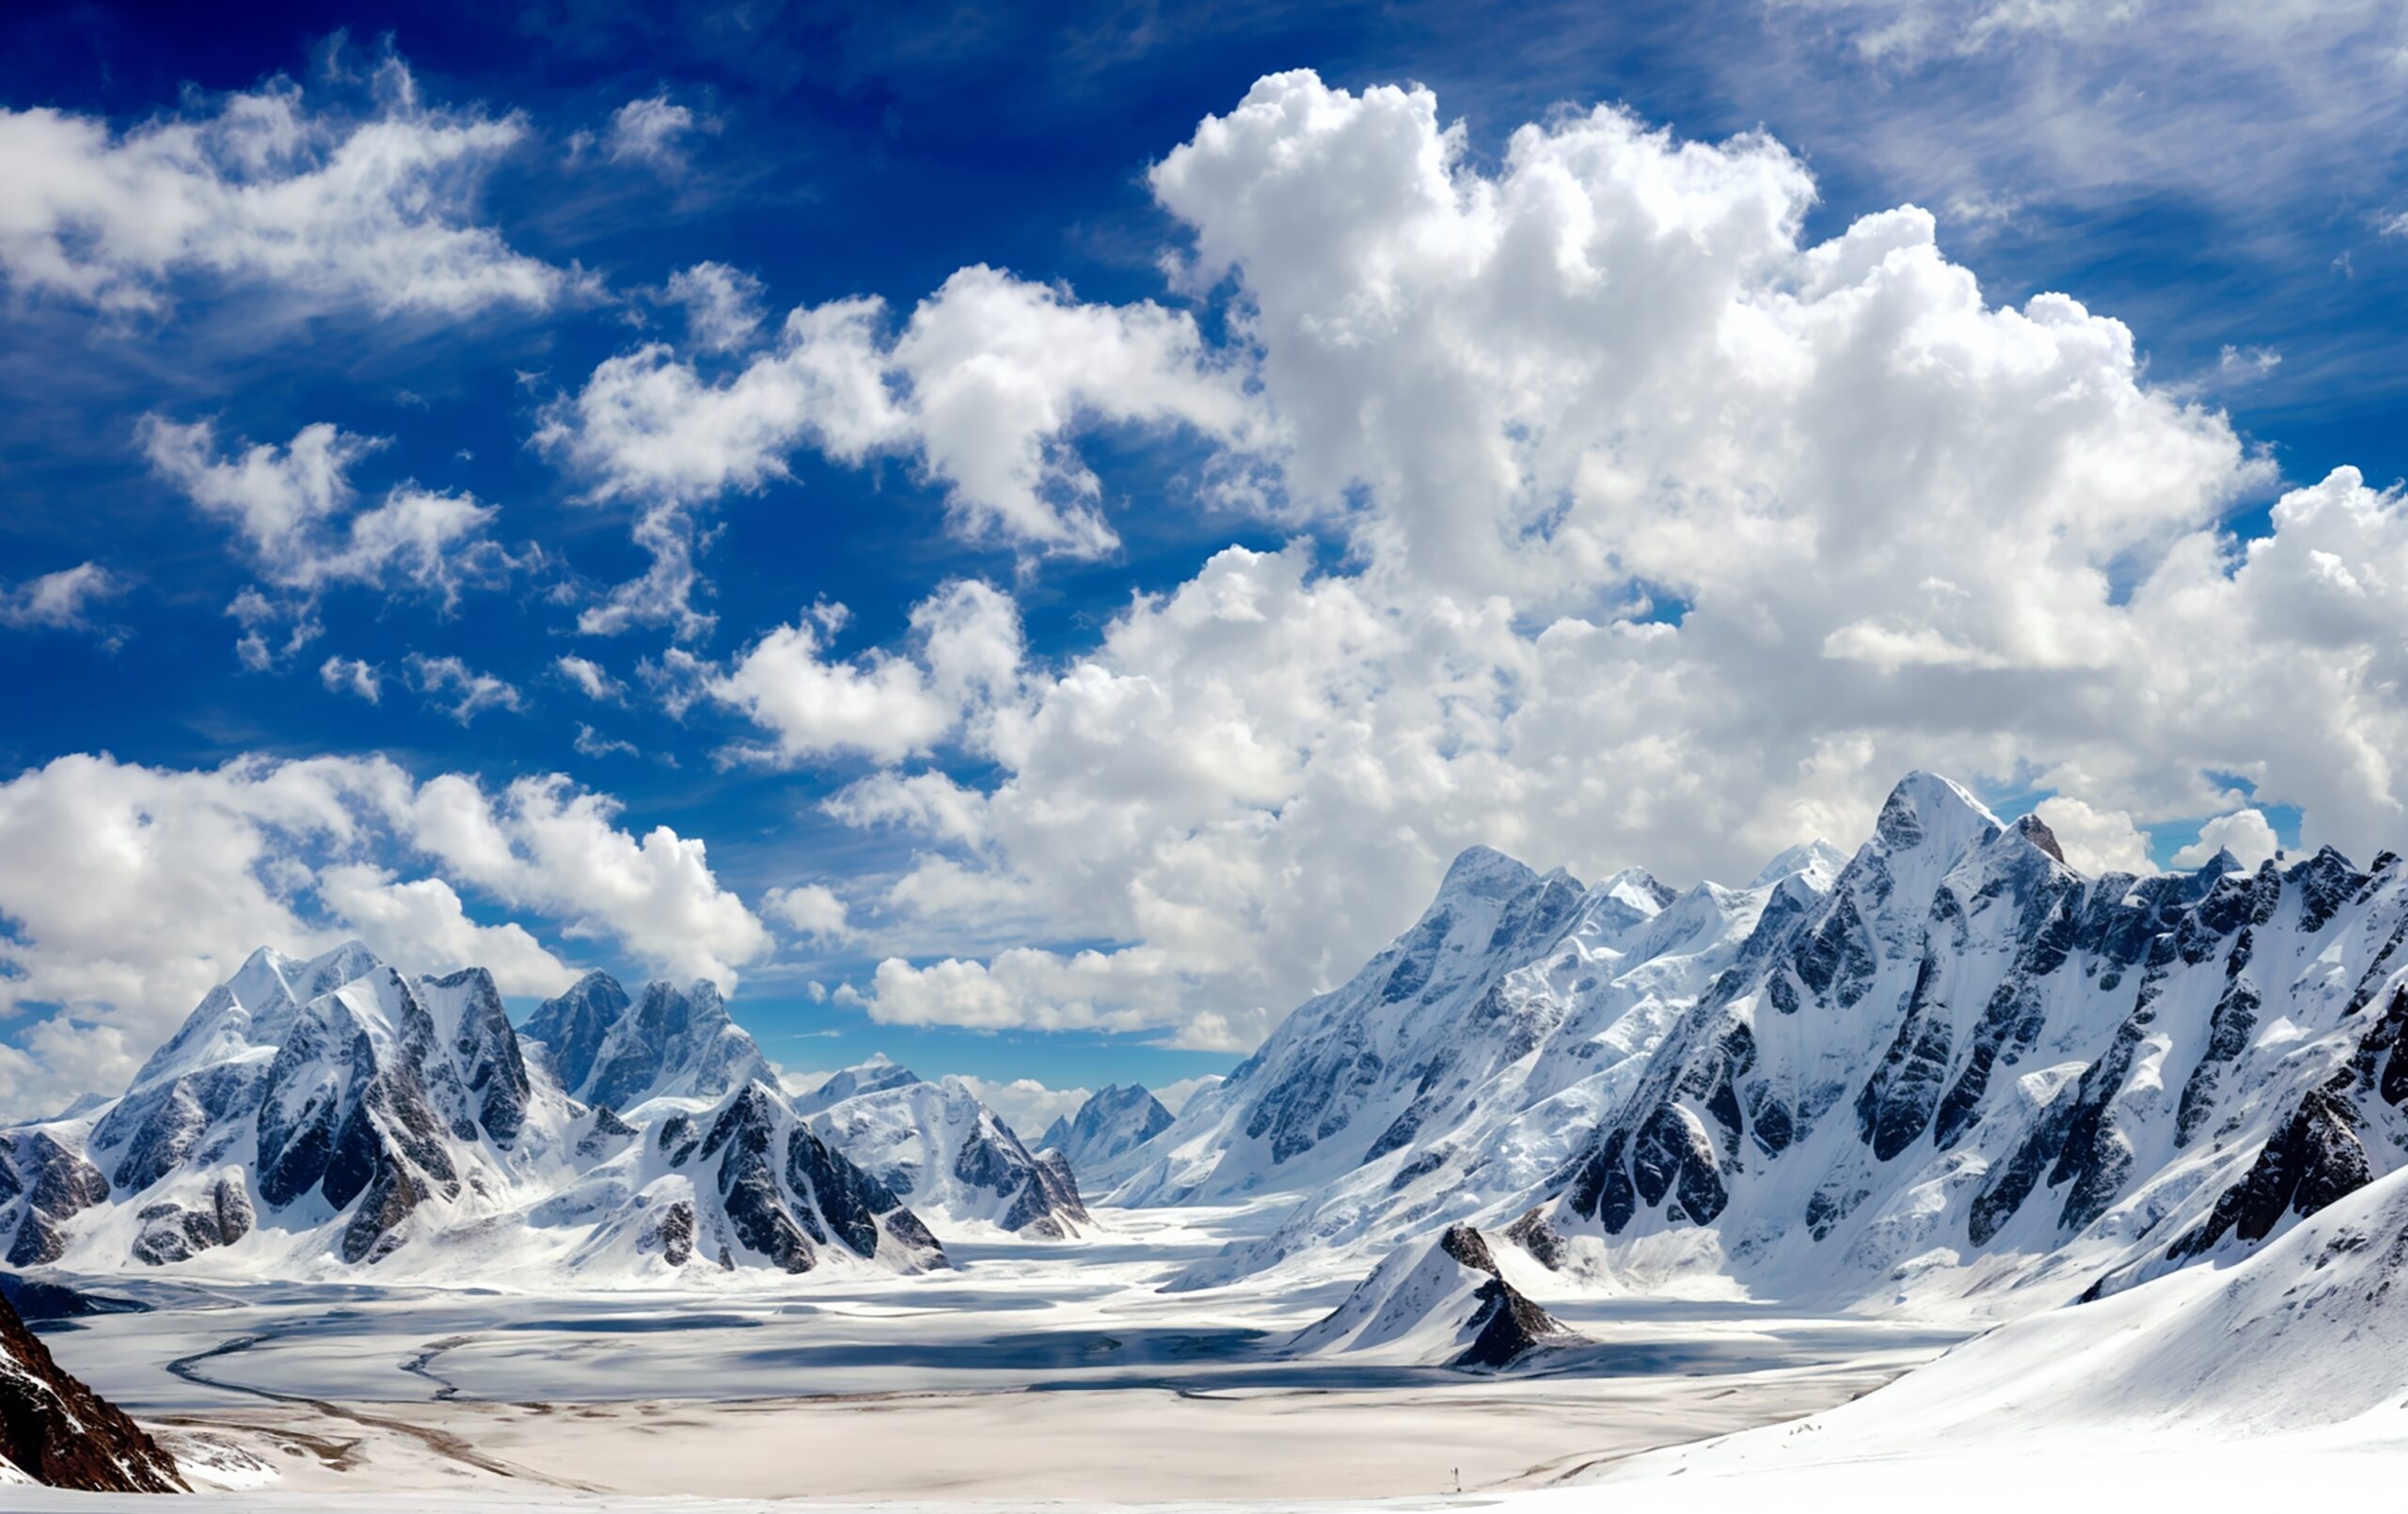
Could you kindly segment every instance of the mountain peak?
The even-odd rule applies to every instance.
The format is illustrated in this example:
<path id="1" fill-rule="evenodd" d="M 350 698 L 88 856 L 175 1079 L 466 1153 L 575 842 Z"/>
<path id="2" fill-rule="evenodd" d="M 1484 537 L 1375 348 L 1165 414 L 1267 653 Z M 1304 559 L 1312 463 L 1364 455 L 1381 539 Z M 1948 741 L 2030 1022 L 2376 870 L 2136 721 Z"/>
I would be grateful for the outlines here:
<path id="1" fill-rule="evenodd" d="M 1524 891 L 1540 881 L 1540 875 L 1527 864 L 1485 844 L 1475 844 L 1463 849 L 1450 864 L 1439 890 L 1440 896 L 1464 894 L 1496 899 Z"/>
<path id="2" fill-rule="evenodd" d="M 1999 818 L 1970 792 L 1945 777 L 1918 769 L 1903 777 L 1889 794 L 1877 823 L 1876 839 L 1887 851 L 1897 852 L 1917 849 L 1928 840 L 1937 840 L 1945 851 L 1956 853 L 1988 839 L 2004 828 Z"/>
<path id="3" fill-rule="evenodd" d="M 1750 888 L 1766 887 L 1800 874 L 1818 873 L 1826 879 L 1834 876 L 1846 862 L 1848 856 L 1826 838 L 1817 837 L 1810 841 L 1789 847 L 1771 860 L 1751 882 Z"/>
<path id="4" fill-rule="evenodd" d="M 2061 864 L 2067 862 L 2060 844 L 2051 828 L 2036 812 L 2023 814 L 2014 823 L 2012 829 Z"/>

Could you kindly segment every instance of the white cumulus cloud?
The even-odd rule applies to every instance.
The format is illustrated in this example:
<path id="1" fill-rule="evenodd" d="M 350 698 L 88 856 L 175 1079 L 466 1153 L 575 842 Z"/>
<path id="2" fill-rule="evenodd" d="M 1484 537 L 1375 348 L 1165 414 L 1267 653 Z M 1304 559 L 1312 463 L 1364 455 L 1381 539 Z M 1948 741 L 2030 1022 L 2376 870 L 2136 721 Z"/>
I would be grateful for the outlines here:
<path id="1" fill-rule="evenodd" d="M 103 118 L 40 106 L 0 113 L 0 275 L 20 292 L 121 311 L 165 309 L 182 276 L 262 284 L 314 300 L 353 302 L 381 313 L 470 314 L 500 304 L 544 309 L 581 285 L 580 277 L 513 250 L 498 231 L 474 220 L 480 176 L 528 134 L 522 118 L 442 110 L 423 103 L 405 66 L 390 60 L 376 72 L 374 113 L 358 117 L 311 107 L 289 79 L 118 131 Z"/>
<path id="2" fill-rule="evenodd" d="M 1199 356 L 1199 371 L 1242 370 L 1259 414 L 1227 442 L 1273 470 L 1260 507 L 1351 550 L 1224 551 L 1170 591 L 1137 597 L 1085 652 L 1021 671 L 947 736 L 973 763 L 945 756 L 933 706 L 908 740 L 833 742 L 809 722 L 741 703 L 796 763 L 863 753 L 890 765 L 841 790 L 829 814 L 913 837 L 922 848 L 889 891 L 871 1013 L 897 1022 L 1139 1030 L 1188 1045 L 1243 1047 L 1296 1001 L 1342 978 L 1417 913 L 1453 852 L 1481 842 L 1591 876 L 1640 863 L 1674 881 L 1747 878 L 1774 852 L 1811 836 L 1861 837 L 1890 782 L 1914 766 L 2061 796 L 2045 812 L 2090 864 L 2143 862 L 2140 828 L 2232 809 L 2231 774 L 2361 859 L 2400 836 L 2408 789 L 2388 754 L 2408 746 L 2408 504 L 2347 468 L 2279 494 L 2269 536 L 2242 545 L 2222 528 L 2234 505 L 2281 489 L 2273 465 L 2191 395 L 2149 382 L 2129 328 L 2059 292 L 2000 307 L 1940 250 L 1933 217 L 1912 207 L 1869 214 L 1820 243 L 1804 235 L 1813 179 L 1769 137 L 1687 143 L 1613 109 L 1553 116 L 1479 162 L 1425 90 L 1340 91 L 1300 72 L 1268 78 L 1156 166 L 1154 191 L 1193 236 L 1182 277 L 1230 301 L 1235 350 Z M 916 696 L 927 667 L 911 646 L 848 659 L 853 673 L 885 666 Z M 1030 942 L 980 957 L 960 942 Z"/>
<path id="3" fill-rule="evenodd" d="M 2229 852 L 2243 867 L 2254 870 L 2280 851 L 2281 842 L 2266 816 L 2257 808 L 2247 808 L 2210 819 L 2201 827 L 2197 840 L 2173 853 L 2172 861 L 2177 867 L 2194 868 L 2204 866 L 2220 851 Z"/>
<path id="4" fill-rule="evenodd" d="M 499 580 L 515 565 L 509 554 L 483 534 L 498 512 L 467 495 L 432 491 L 408 482 L 392 488 L 372 507 L 356 510 L 349 474 L 355 463 L 385 444 L 322 422 L 307 426 L 284 446 L 261 443 L 225 456 L 210 420 L 181 424 L 155 415 L 143 418 L 139 442 L 153 471 L 183 492 L 202 512 L 234 528 L 261 576 L 271 584 L 307 595 L 342 582 L 393 591 L 410 588 L 452 604 L 465 587 Z"/>

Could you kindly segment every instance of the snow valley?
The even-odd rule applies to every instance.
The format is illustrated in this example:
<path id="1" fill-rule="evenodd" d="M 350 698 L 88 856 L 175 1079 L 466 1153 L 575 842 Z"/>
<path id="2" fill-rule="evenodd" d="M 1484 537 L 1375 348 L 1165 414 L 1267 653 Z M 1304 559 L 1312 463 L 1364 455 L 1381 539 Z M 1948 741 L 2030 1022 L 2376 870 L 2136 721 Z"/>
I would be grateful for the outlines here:
<path id="1" fill-rule="evenodd" d="M 2035 816 L 2005 823 L 1947 780 L 1912 774 L 1852 854 L 1817 843 L 1780 856 L 1745 887 L 1674 890 L 1636 870 L 1587 885 L 1478 848 L 1459 858 L 1424 915 L 1344 985 L 1294 1009 L 1251 1058 L 1172 1112 L 1141 1087 L 1109 1087 L 1030 1143 L 962 1081 L 878 1062 L 788 1088 L 707 982 L 627 987 L 596 972 L 515 1023 L 481 969 L 414 977 L 354 944 L 304 962 L 263 948 L 207 996 L 119 1096 L 0 1133 L 6 1255 L 62 1367 L 145 1422 L 192 1488 L 282 1486 L 293 1497 L 416 1486 L 745 1496 L 1158 1496 L 1126 1438 L 1178 1441 L 1177 1487 L 1194 1496 L 1422 1494 L 1583 1478 L 1818 1476 L 1947 1427 L 1964 1448 L 2146 1421 L 2138 1450 L 2237 1427 L 2272 1447 L 2317 1434 L 2380 1448 L 2408 1433 L 2400 1279 L 2408 1265 L 2408 877 L 2390 853 L 2085 877 Z M 602 1447 L 631 1427 L 711 1460 L 706 1474 Z M 770 1447 L 797 1433 L 829 1448 L 811 1489 L 787 1487 Z M 1367 1456 L 1333 1455 L 1284 1417 L 1308 1405 L 1316 1424 L 1359 1426 Z M 1759 1424 L 1775 1427 L 1621 1464 L 1619 1458 Z M 1780 1426 L 1818 1430 L 1803 1454 Z"/>

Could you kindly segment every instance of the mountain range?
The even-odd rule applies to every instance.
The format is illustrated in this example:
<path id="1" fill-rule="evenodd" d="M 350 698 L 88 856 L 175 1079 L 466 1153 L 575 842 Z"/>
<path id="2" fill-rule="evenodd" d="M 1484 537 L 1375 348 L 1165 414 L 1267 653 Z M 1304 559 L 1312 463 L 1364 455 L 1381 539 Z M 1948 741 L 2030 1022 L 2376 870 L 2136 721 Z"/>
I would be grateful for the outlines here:
<path id="1" fill-rule="evenodd" d="M 1590 885 L 1476 847 L 1457 858 L 1423 916 L 1344 984 L 1298 1006 L 1236 1071 L 1172 1113 L 1143 1088 L 1108 1087 L 1031 1148 L 959 1079 L 927 1080 L 879 1060 L 788 1092 L 710 985 L 623 986 L 594 972 L 514 1027 L 485 971 L 408 979 L 355 943 L 304 962 L 261 950 L 209 995 L 118 1097 L 0 1133 L 0 1239 L 13 1267 L 193 1266 L 279 1275 L 563 1276 L 605 1286 L 745 1269 L 911 1271 L 946 1265 L 941 1236 L 969 1227 L 1069 1239 L 1095 1227 L 1081 1190 L 1118 1206 L 1269 1204 L 1282 1218 L 1268 1233 L 1181 1268 L 1168 1285 L 1192 1290 L 1291 1271 L 1362 1269 L 1468 1224 L 1582 1288 L 1729 1290 L 1834 1305 L 1913 1303 L 2011 1314 L 2250 1253 L 2408 1161 L 2408 878 L 2388 852 L 2361 868 L 2334 848 L 2246 869 L 2226 853 L 2187 873 L 2083 875 L 2034 815 L 2008 824 L 1944 778 L 1905 778 L 1853 854 L 1818 842 L 1785 852 L 1745 886 L 1673 888 L 1634 868 Z"/>
<path id="2" fill-rule="evenodd" d="M 490 975 L 479 968 L 411 980 L 353 942 L 305 962 L 261 948 L 205 998 L 119 1096 L 0 1133 L 0 1231 L 8 1265 L 91 1270 L 191 1264 L 212 1273 L 316 1277 L 367 1267 L 416 1278 L 529 1276 L 608 1285 L 746 1269 L 915 1271 L 948 1265 L 941 1241 L 903 1197 L 908 1191 L 942 1222 L 990 1222 L 1061 1236 L 1086 1218 L 1069 1175 L 1045 1169 L 960 1085 L 871 1078 L 855 1096 L 799 1109 L 711 985 L 649 984 L 633 996 L 607 974 L 593 972 L 514 1028 Z M 909 1141 L 867 1138 L 901 1106 L 922 1112 Z M 863 1161 L 829 1140 L 838 1128 L 865 1143 Z"/>
<path id="3" fill-rule="evenodd" d="M 1852 856 L 1817 843 L 1782 855 L 1746 887 L 1673 889 L 1635 869 L 1589 886 L 1477 847 L 1457 859 L 1422 918 L 1344 985 L 1298 1007 L 1226 1082 L 1197 1095 L 1167 1128 L 1088 1180 L 1115 1205 L 1217 1204 L 1274 1196 L 1291 1211 L 1275 1233 L 1194 1265 L 1173 1285 L 1213 1286 L 1353 1251 L 1369 1256 L 1462 1221 L 1493 1227 L 1546 1264 L 1605 1287 L 1741 1286 L 1760 1296 L 1844 1303 L 1959 1301 L 1988 1309 L 2112 1291 L 2186 1264 L 2246 1254 L 2403 1161 L 2408 1145 L 2408 879 L 2390 852 L 2361 869 L 2334 848 L 2245 869 L 2226 853 L 2190 873 L 2082 875 L 2036 816 L 2005 824 L 1956 783 L 1920 772 L 1901 781 Z"/>

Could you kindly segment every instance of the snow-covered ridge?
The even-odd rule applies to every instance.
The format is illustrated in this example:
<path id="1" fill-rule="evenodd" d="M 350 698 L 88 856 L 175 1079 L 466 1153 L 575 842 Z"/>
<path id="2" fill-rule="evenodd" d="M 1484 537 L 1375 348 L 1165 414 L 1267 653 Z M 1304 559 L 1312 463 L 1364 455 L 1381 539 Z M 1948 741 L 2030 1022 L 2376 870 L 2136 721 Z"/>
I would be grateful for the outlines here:
<path id="1" fill-rule="evenodd" d="M 1171 1204 L 1287 1194 L 1295 1211 L 1277 1234 L 1192 1269 L 1182 1285 L 1212 1285 L 1343 1250 L 1367 1255 L 1463 1221 L 1502 1228 L 1560 1269 L 1620 1285 L 1715 1287 L 1838 1302 L 1965 1299 L 2005 1311 L 2119 1287 L 2196 1260 L 2242 1254 L 2402 1162 L 2408 1150 L 2408 882 L 2391 853 L 2361 870 L 2335 849 L 2243 872 L 2225 857 L 2194 874 L 2083 876 L 2034 816 L 2006 825 L 1956 783 L 1918 773 L 1902 781 L 1852 856 L 1817 844 L 1787 853 L 1745 888 L 1671 889 L 1634 870 L 1589 888 L 1477 847 L 1457 861 L 1423 918 L 1341 987 L 1298 1007 L 1247 1063 L 1115 1166 L 1114 1203 Z"/>
<path id="2" fill-rule="evenodd" d="M 409 980 L 354 942 L 305 962 L 262 948 L 206 998 L 119 1097 L 58 1121 L 0 1132 L 0 1231 L 10 1266 L 182 1268 L 205 1275 L 312 1277 L 373 1267 L 379 1276 L 613 1285 L 691 1279 L 749 1269 L 914 1270 L 945 1264 L 941 1245 L 894 1191 L 816 1135 L 777 1089 L 768 1065 L 708 985 L 651 984 L 635 996 L 595 972 L 514 1029 L 490 975 L 479 968 Z"/>

